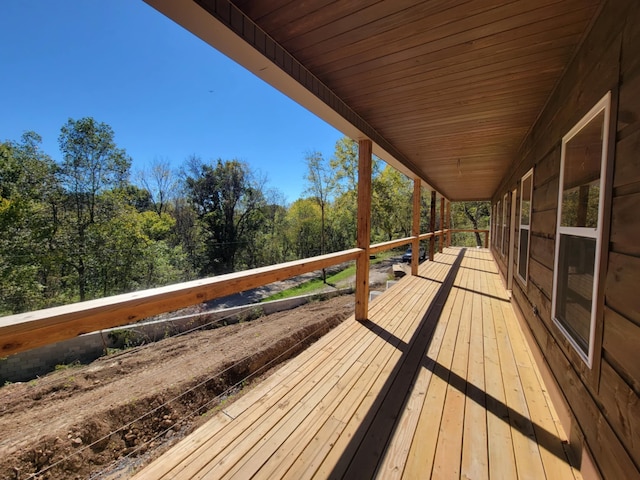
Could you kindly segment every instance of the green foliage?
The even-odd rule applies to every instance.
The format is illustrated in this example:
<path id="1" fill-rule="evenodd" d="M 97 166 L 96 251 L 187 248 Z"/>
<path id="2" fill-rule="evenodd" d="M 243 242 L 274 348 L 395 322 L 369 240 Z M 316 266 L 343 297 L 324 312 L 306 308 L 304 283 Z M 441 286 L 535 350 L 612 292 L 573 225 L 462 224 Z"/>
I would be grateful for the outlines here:
<path id="1" fill-rule="evenodd" d="M 132 330 L 128 329 L 119 329 L 110 331 L 108 334 L 108 337 L 118 350 L 134 348 L 134 347 L 139 346 L 145 343 L 145 341 L 143 337 Z"/>
<path id="2" fill-rule="evenodd" d="M 318 240 L 320 238 L 321 220 L 321 213 L 320 206 L 313 199 L 298 199 L 290 207 L 286 217 L 286 235 L 289 243 L 292 247 L 296 258 L 305 258 L 318 255 L 320 254 L 320 244 Z"/>
<path id="3" fill-rule="evenodd" d="M 138 220 L 141 221 L 141 228 L 144 233 L 149 239 L 157 241 L 168 239 L 175 228 L 176 222 L 175 218 L 167 213 L 156 214 L 156 212 L 150 211 L 144 211 L 139 214 Z"/>
<path id="4" fill-rule="evenodd" d="M 71 120 L 63 126 L 60 141 L 63 158 L 58 165 L 39 149 L 40 136 L 28 131 L 19 142 L 0 142 L 0 315 L 9 314 L 177 282 L 194 278 L 192 263 L 180 240 L 177 225 L 179 216 L 170 214 L 166 205 L 160 215 L 155 211 L 148 192 L 127 182 L 130 161 L 125 152 L 115 145 L 111 128 L 90 118 Z"/>
<path id="5" fill-rule="evenodd" d="M 40 137 L 32 132 L 26 132 L 20 142 L 7 142 L 0 144 L 0 314 L 11 313 L 45 305 L 46 287 L 50 252 L 41 245 L 49 245 L 54 231 L 52 224 L 53 210 L 51 206 L 55 201 L 56 192 L 54 184 L 54 165 L 51 159 L 39 149 Z"/>
<path id="6" fill-rule="evenodd" d="M 97 250 L 110 240 L 102 235 L 111 231 L 106 225 L 113 210 L 108 202 L 101 202 L 103 193 L 110 190 L 124 187 L 128 176 L 131 161 L 124 150 L 116 147 L 112 128 L 104 123 L 98 123 L 91 117 L 76 120 L 70 119 L 61 129 L 59 143 L 63 158 L 58 170 L 59 181 L 64 191 L 62 223 L 66 234 L 61 245 L 69 264 L 75 271 L 79 297 L 81 301 L 96 295 L 95 286 L 90 281 L 103 274 L 100 262 L 96 261 L 101 253 Z M 102 281 L 103 287 L 102 295 L 107 291 L 106 281 Z"/>
<path id="7" fill-rule="evenodd" d="M 452 203 L 451 210 L 451 229 L 489 229 L 489 222 L 490 202 L 458 202 Z M 452 234 L 452 245 L 461 246 L 483 246 L 483 234 L 475 233 L 470 233 L 458 232 Z"/>
<path id="8" fill-rule="evenodd" d="M 345 137 L 339 140 L 328 163 L 317 151 L 307 155 L 307 196 L 287 205 L 279 193 L 265 188 L 265 183 L 245 163 L 233 160 L 204 163 L 196 157 L 190 158 L 180 178 L 170 170 L 168 160 L 158 160 L 137 176 L 138 184 L 129 183 L 131 158 L 116 145 L 112 128 L 89 117 L 69 121 L 62 127 L 59 140 L 62 159 L 56 163 L 40 149 L 41 137 L 29 131 L 19 141 L 0 142 L 0 315 L 15 313 L 175 283 L 209 275 L 274 264 L 351 248 L 356 244 L 358 143 Z M 413 182 L 374 157 L 372 183 L 372 243 L 407 236 L 411 234 Z M 488 203 L 469 202 L 452 207 L 452 228 L 488 228 Z M 422 190 L 422 231 L 428 230 L 429 192 Z M 282 295 L 301 294 L 319 288 L 316 281 Z M 455 234 L 453 244 L 474 243 L 472 234 Z M 325 280 L 335 284 L 353 272 L 349 269 Z"/>
<path id="9" fill-rule="evenodd" d="M 372 183 L 372 224 L 374 241 L 386 241 L 411 235 L 413 205 L 412 207 L 413 184 L 407 177 L 393 168 L 387 165 Z"/>
<path id="10" fill-rule="evenodd" d="M 81 364 L 79 361 L 75 361 L 67 364 L 59 364 L 55 365 L 54 370 L 57 371 L 62 371 L 74 368 L 77 368 L 81 366 Z M 70 377 L 68 380 L 69 382 L 73 382 L 75 381 L 74 377 Z"/>
<path id="11" fill-rule="evenodd" d="M 215 164 L 206 164 L 195 158 L 186 179 L 187 191 L 205 236 L 206 254 L 202 269 L 203 274 L 232 272 L 236 267 L 239 255 L 264 223 L 262 208 L 266 204 L 261 186 L 254 178 L 252 173 L 246 164 L 236 160 L 225 161 L 219 160 Z"/>

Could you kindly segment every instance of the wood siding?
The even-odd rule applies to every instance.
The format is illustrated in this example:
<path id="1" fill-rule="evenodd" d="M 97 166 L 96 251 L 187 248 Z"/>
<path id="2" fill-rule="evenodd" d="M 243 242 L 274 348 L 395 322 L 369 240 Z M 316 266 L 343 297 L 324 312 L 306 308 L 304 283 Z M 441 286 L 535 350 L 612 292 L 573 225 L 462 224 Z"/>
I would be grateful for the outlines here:
<path id="1" fill-rule="evenodd" d="M 640 478 L 640 363 L 637 358 L 640 340 L 640 149 L 640 2 L 629 0 L 609 0 L 606 4 L 523 144 L 511 170 L 503 180 L 493 199 L 493 204 L 503 199 L 504 193 L 517 187 L 521 176 L 534 166 L 534 186 L 532 206 L 529 281 L 527 287 L 514 279 L 513 300 L 520 309 L 570 409 L 575 423 L 602 476 L 607 479 Z M 551 311 L 559 180 L 562 138 L 609 89 L 612 93 L 612 119 L 610 157 L 611 177 L 609 209 L 605 211 L 604 233 L 610 232 L 603 260 L 600 289 L 604 297 L 596 322 L 596 349 L 592 370 L 587 367 L 551 319 Z M 494 255 L 504 276 L 507 271 L 506 259 L 494 248 Z"/>

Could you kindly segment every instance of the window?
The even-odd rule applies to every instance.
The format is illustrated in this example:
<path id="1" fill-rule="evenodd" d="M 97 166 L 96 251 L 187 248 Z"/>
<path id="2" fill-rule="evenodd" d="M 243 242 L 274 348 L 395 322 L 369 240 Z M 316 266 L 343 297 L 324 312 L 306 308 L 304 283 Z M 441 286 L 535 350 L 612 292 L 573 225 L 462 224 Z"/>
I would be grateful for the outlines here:
<path id="1" fill-rule="evenodd" d="M 493 246 L 497 246 L 496 233 L 497 229 L 496 225 L 497 219 L 497 204 L 494 204 L 492 208 L 491 225 L 491 242 Z"/>
<path id="2" fill-rule="evenodd" d="M 502 206 L 501 201 L 498 201 L 497 205 L 497 209 L 496 232 L 496 246 L 500 248 L 501 251 L 502 247 Z"/>
<path id="3" fill-rule="evenodd" d="M 509 240 L 508 237 L 508 231 L 507 227 L 508 217 L 510 206 L 508 200 L 508 193 L 505 193 L 502 204 L 502 217 L 501 248 L 501 252 L 503 256 L 507 253 Z"/>
<path id="4" fill-rule="evenodd" d="M 552 313 L 554 320 L 586 363 L 592 367 L 600 252 L 603 213 L 604 181 L 606 168 L 607 134 L 609 126 L 610 92 L 563 138 L 562 144 L 558 203 L 559 207 L 556 237 L 554 279 L 554 289 L 552 303 Z"/>
<path id="5" fill-rule="evenodd" d="M 521 178 L 521 195 L 519 221 L 519 238 L 517 275 L 526 286 L 528 278 L 528 263 L 529 255 L 530 233 L 531 208 L 533 185 L 533 168 Z"/>

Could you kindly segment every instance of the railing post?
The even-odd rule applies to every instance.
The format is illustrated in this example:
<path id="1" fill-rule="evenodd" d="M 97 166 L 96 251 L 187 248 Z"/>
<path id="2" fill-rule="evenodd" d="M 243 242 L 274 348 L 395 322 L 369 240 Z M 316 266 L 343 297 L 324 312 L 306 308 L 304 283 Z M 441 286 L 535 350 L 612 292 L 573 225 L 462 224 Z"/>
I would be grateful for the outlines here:
<path id="1" fill-rule="evenodd" d="M 430 232 L 435 232 L 435 226 L 436 204 L 436 191 L 432 190 L 431 194 L 430 211 Z M 432 261 L 434 260 L 435 248 L 435 235 L 430 237 L 429 254 L 429 260 Z"/>
<path id="2" fill-rule="evenodd" d="M 420 233 L 420 205 L 421 181 L 418 177 L 414 178 L 413 203 L 412 236 L 415 237 L 412 243 L 411 272 L 414 276 L 418 275 L 420 243 L 419 237 Z"/>
<path id="3" fill-rule="evenodd" d="M 441 196 L 440 203 L 440 231 L 442 232 L 439 237 L 439 252 L 443 254 L 444 240 L 445 237 L 444 232 L 444 208 L 445 198 Z"/>
<path id="4" fill-rule="evenodd" d="M 485 233 L 484 238 L 485 236 L 485 248 L 488 248 L 489 244 L 489 232 L 487 231 L 483 232 Z"/>
<path id="5" fill-rule="evenodd" d="M 451 214 L 450 209 L 450 201 L 446 201 L 446 222 L 447 236 L 446 243 L 447 247 L 451 247 L 451 232 L 449 232 L 450 226 L 450 218 Z"/>
<path id="6" fill-rule="evenodd" d="M 363 251 L 356 261 L 356 288 L 355 295 L 356 299 L 355 310 L 355 319 L 362 322 L 368 318 L 369 283 L 369 264 L 370 230 L 371 184 L 372 160 L 372 143 L 370 139 L 359 140 L 358 180 L 357 231 L 357 247 L 363 249 Z"/>

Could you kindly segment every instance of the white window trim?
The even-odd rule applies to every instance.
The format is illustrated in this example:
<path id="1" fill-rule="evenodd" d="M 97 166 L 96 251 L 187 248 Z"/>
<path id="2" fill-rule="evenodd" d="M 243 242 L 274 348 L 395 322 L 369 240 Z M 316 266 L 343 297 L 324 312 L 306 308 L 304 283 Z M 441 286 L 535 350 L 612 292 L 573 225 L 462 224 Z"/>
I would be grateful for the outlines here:
<path id="1" fill-rule="evenodd" d="M 601 259 L 602 230 L 604 219 L 604 210 L 603 205 L 604 201 L 606 173 L 608 160 L 607 156 L 609 139 L 609 134 L 611 93 L 610 91 L 563 137 L 562 142 L 558 200 L 557 221 L 555 244 L 555 250 L 552 305 L 552 319 L 590 369 L 593 365 L 595 331 L 597 311 L 597 304 L 599 284 L 598 280 L 599 276 Z M 586 227 L 561 227 L 561 214 L 563 195 L 564 167 L 566 144 L 592 120 L 604 110 L 604 116 L 602 150 L 600 171 L 598 225 L 597 229 Z M 560 238 L 560 234 L 573 235 L 596 239 L 596 248 L 594 264 L 594 271 L 588 353 L 586 356 L 577 343 L 556 317 L 557 290 Z"/>
<path id="2" fill-rule="evenodd" d="M 524 228 L 528 231 L 527 250 L 527 254 L 525 262 L 525 278 L 520 277 L 520 266 L 521 250 L 522 244 L 520 240 L 520 234 L 518 237 L 518 253 L 516 265 L 516 277 L 526 286 L 528 282 L 529 259 L 530 255 L 531 231 L 532 212 L 533 184 L 533 167 L 528 172 L 523 175 L 520 182 L 520 190 L 521 194 L 520 198 L 519 221 L 519 231 Z M 529 222 L 526 226 L 522 224 L 522 218 L 523 188 L 524 182 L 531 176 L 531 187 L 529 201 Z"/>

